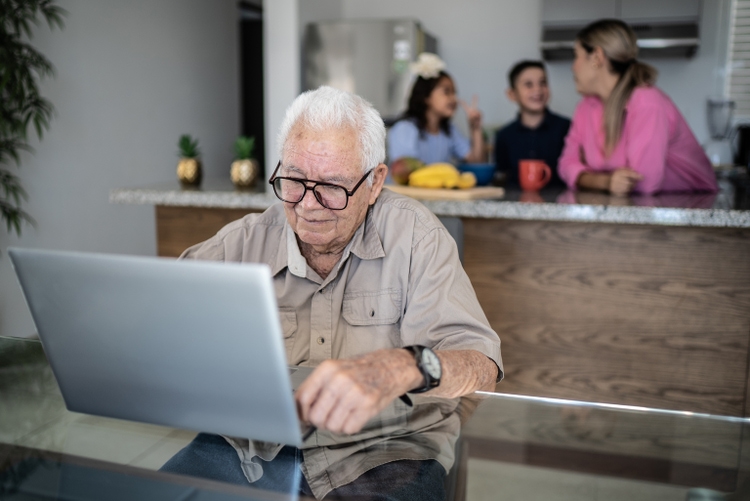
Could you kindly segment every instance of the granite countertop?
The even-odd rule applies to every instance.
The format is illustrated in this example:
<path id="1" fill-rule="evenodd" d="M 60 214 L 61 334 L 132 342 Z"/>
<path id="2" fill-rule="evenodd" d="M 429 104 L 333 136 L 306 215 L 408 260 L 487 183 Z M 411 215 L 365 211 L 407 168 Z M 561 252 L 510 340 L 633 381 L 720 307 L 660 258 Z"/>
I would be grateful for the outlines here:
<path id="1" fill-rule="evenodd" d="M 750 180 L 744 171 L 735 170 L 720 173 L 719 182 L 721 189 L 718 193 L 668 193 L 650 196 L 640 195 L 624 198 L 589 192 L 579 192 L 561 189 L 545 189 L 538 193 L 527 193 L 508 189 L 505 198 L 498 200 L 461 201 L 423 201 L 424 205 L 439 216 L 528 220 L 588 222 L 685 226 L 750 228 Z M 183 189 L 177 182 L 140 188 L 126 188 L 111 190 L 109 198 L 111 203 L 215 208 L 233 208 L 263 210 L 279 200 L 271 193 L 262 191 L 265 186 L 262 182 L 256 189 L 248 191 L 235 189 L 229 181 L 206 179 L 199 189 Z"/>

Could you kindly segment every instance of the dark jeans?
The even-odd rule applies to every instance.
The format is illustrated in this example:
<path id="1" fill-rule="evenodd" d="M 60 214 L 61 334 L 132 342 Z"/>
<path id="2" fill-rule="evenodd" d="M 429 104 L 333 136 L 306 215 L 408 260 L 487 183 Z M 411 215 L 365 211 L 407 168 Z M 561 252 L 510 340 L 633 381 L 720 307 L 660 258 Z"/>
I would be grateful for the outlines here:
<path id="1" fill-rule="evenodd" d="M 274 460 L 267 462 L 259 460 L 263 467 L 263 476 L 255 483 L 249 484 L 242 470 L 236 451 L 221 437 L 202 433 L 167 462 L 160 470 L 175 473 L 242 485 L 250 485 L 260 489 L 293 493 L 298 492 L 302 495 L 313 497 L 312 492 L 299 467 L 302 460 L 301 451 L 291 446 L 284 447 Z M 420 461 L 398 460 L 369 470 L 351 483 L 331 491 L 324 499 L 368 501 L 433 501 L 445 499 L 445 469 L 435 460 Z"/>

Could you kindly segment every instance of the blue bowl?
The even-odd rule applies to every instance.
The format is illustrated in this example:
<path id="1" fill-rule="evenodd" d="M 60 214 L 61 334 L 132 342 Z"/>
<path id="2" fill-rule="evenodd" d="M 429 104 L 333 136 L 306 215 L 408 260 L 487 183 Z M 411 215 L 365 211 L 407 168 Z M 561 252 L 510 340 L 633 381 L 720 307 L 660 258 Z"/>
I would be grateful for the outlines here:
<path id="1" fill-rule="evenodd" d="M 477 180 L 477 186 L 483 186 L 488 185 L 493 179 L 496 165 L 488 163 L 464 163 L 457 166 L 460 172 L 470 172 L 474 174 Z"/>

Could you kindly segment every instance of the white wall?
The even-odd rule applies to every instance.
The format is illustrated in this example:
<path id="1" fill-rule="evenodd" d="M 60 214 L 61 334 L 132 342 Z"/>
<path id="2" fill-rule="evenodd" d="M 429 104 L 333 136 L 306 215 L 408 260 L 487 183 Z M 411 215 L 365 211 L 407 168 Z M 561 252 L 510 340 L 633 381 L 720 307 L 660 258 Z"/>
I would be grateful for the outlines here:
<path id="1" fill-rule="evenodd" d="M 43 82 L 42 93 L 56 105 L 57 115 L 42 142 L 34 144 L 35 155 L 25 155 L 19 173 L 30 199 L 24 207 L 37 221 L 36 227 L 24 227 L 21 239 L 0 229 L 0 336 L 29 336 L 35 332 L 5 251 L 8 245 L 32 247 L 152 255 L 156 254 L 154 212 L 153 206 L 111 205 L 107 195 L 112 188 L 141 186 L 175 180 L 177 140 L 182 132 L 198 136 L 202 150 L 206 177 L 226 176 L 233 157 L 232 144 L 239 132 L 238 41 L 236 1 L 232 0 L 129 0 L 125 2 L 86 0 L 60 0 L 59 4 L 69 12 L 64 31 L 50 31 L 42 25 L 31 42 L 52 61 L 58 71 L 55 79 Z"/>

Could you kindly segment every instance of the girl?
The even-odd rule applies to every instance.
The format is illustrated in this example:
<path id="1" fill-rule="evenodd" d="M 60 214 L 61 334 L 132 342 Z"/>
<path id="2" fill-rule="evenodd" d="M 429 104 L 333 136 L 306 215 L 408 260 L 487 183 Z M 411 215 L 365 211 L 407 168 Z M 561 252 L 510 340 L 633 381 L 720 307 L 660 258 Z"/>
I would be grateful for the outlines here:
<path id="1" fill-rule="evenodd" d="M 717 191 L 717 185 L 712 166 L 679 111 L 669 97 L 654 86 L 657 70 L 636 60 L 638 53 L 635 34 L 628 25 L 618 20 L 601 20 L 589 25 L 578 34 L 575 46 L 575 60 L 572 67 L 577 90 L 584 97 L 577 107 L 559 164 L 559 174 L 569 187 L 608 191 L 616 195 L 625 195 L 631 192 L 650 193 L 662 191 Z"/>
<path id="2" fill-rule="evenodd" d="M 443 69 L 445 65 L 435 54 L 421 53 L 417 62 L 412 65 L 412 69 L 418 76 L 411 93 L 408 103 L 408 107 L 403 116 L 390 130 L 388 136 L 388 155 L 390 162 L 406 157 L 416 158 L 427 164 L 439 162 L 455 163 L 460 162 L 486 162 L 485 145 L 482 130 L 482 114 L 476 107 L 476 96 L 470 106 L 460 101 L 468 118 L 472 141 L 467 140 L 450 122 L 458 103 L 455 87 L 453 80 Z"/>

